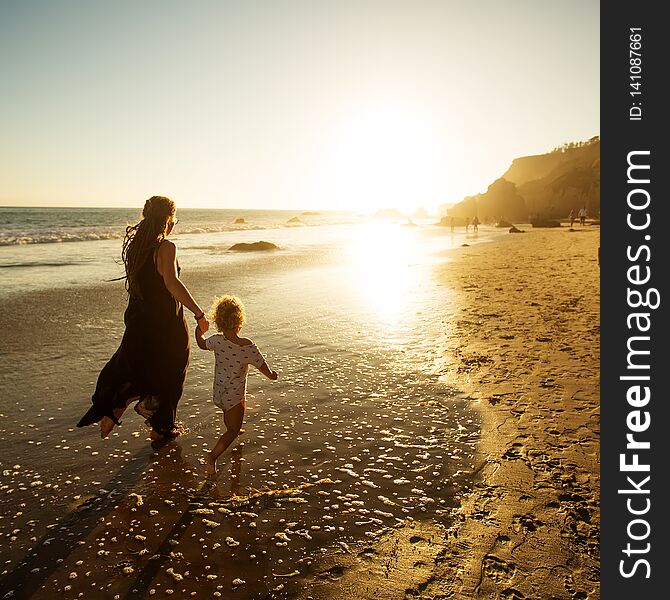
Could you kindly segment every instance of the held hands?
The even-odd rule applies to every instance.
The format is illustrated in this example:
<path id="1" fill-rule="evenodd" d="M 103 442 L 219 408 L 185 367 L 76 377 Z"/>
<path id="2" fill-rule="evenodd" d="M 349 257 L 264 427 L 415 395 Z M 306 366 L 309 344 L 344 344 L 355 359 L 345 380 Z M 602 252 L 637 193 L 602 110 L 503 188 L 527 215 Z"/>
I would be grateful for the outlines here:
<path id="1" fill-rule="evenodd" d="M 197 327 L 200 331 L 203 334 L 207 332 L 209 328 L 209 322 L 205 316 L 204 315 L 199 319 L 197 319 Z"/>
<path id="2" fill-rule="evenodd" d="M 203 350 L 208 350 L 204 337 L 203 326 L 206 332 L 210 324 L 204 315 L 199 319 L 198 318 L 195 332 L 195 336 L 198 347 Z"/>

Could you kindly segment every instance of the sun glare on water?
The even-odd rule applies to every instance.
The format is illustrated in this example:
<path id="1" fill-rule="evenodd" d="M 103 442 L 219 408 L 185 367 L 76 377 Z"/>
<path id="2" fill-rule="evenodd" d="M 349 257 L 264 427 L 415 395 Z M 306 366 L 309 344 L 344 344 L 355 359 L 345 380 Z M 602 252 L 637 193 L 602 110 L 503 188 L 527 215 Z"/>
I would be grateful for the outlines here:
<path id="1" fill-rule="evenodd" d="M 412 299 L 421 280 L 419 265 L 421 258 L 420 248 L 412 232 L 396 224 L 382 223 L 372 223 L 353 231 L 350 248 L 351 270 L 349 279 L 354 299 L 358 306 L 369 315 L 370 320 L 391 327 L 397 326 L 401 320 L 408 318 Z"/>

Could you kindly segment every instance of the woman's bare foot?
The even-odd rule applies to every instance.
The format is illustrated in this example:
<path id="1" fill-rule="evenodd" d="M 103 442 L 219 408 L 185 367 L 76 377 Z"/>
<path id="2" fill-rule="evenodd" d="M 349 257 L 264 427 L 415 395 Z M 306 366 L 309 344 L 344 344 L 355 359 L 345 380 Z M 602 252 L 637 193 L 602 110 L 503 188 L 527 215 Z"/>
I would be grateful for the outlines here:
<path id="1" fill-rule="evenodd" d="M 103 439 L 107 438 L 115 426 L 115 422 L 108 416 L 104 416 L 100 421 L 99 426 L 100 426 L 101 438 Z M 126 409 L 132 402 L 136 401 L 140 397 L 137 396 L 127 399 L 125 406 L 113 409 L 113 414 L 118 422 L 121 417 Z"/>
<path id="2" fill-rule="evenodd" d="M 106 439 L 109 435 L 115 426 L 115 422 L 108 416 L 104 416 L 100 421 L 100 430 L 102 439 Z M 118 421 L 125 411 L 126 407 L 119 407 L 114 409 L 113 410 L 113 414 L 117 421 Z"/>
<path id="3" fill-rule="evenodd" d="M 109 435 L 113 429 L 115 425 L 111 418 L 107 416 L 104 416 L 99 423 L 101 438 L 106 439 Z"/>
<path id="4" fill-rule="evenodd" d="M 213 478 L 216 474 L 216 460 L 212 456 L 210 452 L 205 455 L 206 473 L 208 478 Z"/>

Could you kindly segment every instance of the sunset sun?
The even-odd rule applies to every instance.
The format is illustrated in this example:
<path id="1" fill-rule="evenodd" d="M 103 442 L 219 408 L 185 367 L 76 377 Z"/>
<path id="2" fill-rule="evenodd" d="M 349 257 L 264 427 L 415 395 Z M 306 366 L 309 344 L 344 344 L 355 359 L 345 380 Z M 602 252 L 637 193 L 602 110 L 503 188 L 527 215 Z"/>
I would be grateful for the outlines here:
<path id="1" fill-rule="evenodd" d="M 333 160 L 337 191 L 337 195 L 359 212 L 370 213 L 382 208 L 396 208 L 406 215 L 431 202 L 430 189 L 437 170 L 438 146 L 436 136 L 426 115 L 406 107 L 398 106 L 383 106 L 355 112 L 343 121 L 339 130 Z"/>

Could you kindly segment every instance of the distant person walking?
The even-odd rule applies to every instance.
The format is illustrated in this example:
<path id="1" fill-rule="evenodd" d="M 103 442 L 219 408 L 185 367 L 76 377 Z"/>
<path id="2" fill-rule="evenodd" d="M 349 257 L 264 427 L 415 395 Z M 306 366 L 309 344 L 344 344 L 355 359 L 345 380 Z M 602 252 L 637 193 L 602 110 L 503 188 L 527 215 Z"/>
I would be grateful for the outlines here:
<path id="1" fill-rule="evenodd" d="M 579 215 L 580 225 L 584 227 L 587 214 L 587 210 L 585 206 L 579 211 Z"/>
<path id="2" fill-rule="evenodd" d="M 572 229 L 575 221 L 575 212 L 572 208 L 569 214 L 570 226 Z"/>
<path id="3" fill-rule="evenodd" d="M 79 428 L 99 421 L 101 437 L 106 438 L 130 404 L 138 400 L 135 411 L 145 418 L 151 429 L 150 438 L 155 441 L 172 439 L 180 434 L 175 423 L 177 406 L 182 394 L 190 353 L 189 333 L 184 314 L 183 306 L 194 314 L 200 331 L 207 331 L 209 324 L 203 311 L 179 278 L 180 271 L 174 243 L 167 239 L 176 223 L 174 202 L 167 197 L 153 196 L 146 201 L 139 224 L 127 227 L 122 252 L 128 296 L 128 305 L 124 315 L 125 330 L 120 346 L 99 374 L 91 407 L 78 423 Z"/>
<path id="4" fill-rule="evenodd" d="M 478 226 L 480 222 L 477 216 L 474 216 L 472 220 L 473 233 L 474 232 L 478 232 Z"/>

